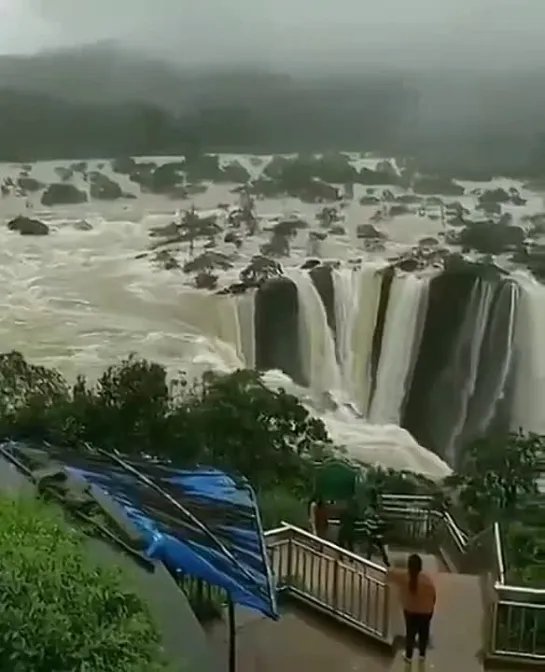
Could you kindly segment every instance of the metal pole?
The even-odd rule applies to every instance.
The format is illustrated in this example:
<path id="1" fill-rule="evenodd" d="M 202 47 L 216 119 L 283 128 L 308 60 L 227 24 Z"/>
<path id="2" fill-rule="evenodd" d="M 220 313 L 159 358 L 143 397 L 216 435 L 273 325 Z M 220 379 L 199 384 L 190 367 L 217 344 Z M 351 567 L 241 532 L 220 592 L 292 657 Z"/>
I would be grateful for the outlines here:
<path id="1" fill-rule="evenodd" d="M 234 604 L 231 598 L 229 596 L 228 603 L 228 672 L 236 672 L 236 634 L 235 611 Z"/>

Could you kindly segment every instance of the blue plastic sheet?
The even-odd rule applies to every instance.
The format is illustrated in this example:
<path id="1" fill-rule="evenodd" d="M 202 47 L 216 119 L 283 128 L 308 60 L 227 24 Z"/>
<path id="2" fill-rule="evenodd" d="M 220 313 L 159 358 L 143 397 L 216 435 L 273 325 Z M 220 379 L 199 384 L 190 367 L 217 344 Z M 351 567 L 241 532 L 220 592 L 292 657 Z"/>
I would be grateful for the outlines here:
<path id="1" fill-rule="evenodd" d="M 224 589 L 235 603 L 257 610 L 274 619 L 278 618 L 275 587 L 269 563 L 260 517 L 253 490 L 246 481 L 235 479 L 216 469 L 205 469 L 194 471 L 178 470 L 144 461 L 128 462 L 139 474 L 134 474 L 103 455 L 40 446 L 56 462 L 60 462 L 104 491 L 126 511 L 129 517 L 145 536 L 148 556 L 164 563 L 171 572 L 187 574 Z M 139 475 L 149 479 L 182 506 L 186 514 L 141 479 Z M 1 446 L 16 456 L 22 445 L 11 442 Z"/>

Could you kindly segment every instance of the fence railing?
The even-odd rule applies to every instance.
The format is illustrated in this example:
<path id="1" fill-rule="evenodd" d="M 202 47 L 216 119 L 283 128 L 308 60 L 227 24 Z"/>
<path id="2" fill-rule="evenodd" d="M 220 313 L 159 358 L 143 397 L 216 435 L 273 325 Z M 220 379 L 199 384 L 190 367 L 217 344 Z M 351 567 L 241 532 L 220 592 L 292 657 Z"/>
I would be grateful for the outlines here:
<path id="1" fill-rule="evenodd" d="M 376 639 L 386 642 L 390 638 L 389 615 L 389 589 L 386 579 L 386 568 L 340 548 L 331 542 L 320 539 L 303 530 L 288 524 L 265 533 L 272 568 L 280 591 L 285 590 L 299 599 L 327 613 L 335 618 Z"/>
<path id="2" fill-rule="evenodd" d="M 515 659 L 519 661 L 545 662 L 545 590 L 506 584 L 508 574 L 499 524 L 495 524 L 477 535 L 470 536 L 457 521 L 454 513 L 436 507 L 434 498 L 428 496 L 384 495 L 382 499 L 383 513 L 391 537 L 413 548 L 427 546 L 441 552 L 445 561 L 460 571 L 482 575 L 484 582 L 483 595 L 485 614 L 484 649 L 489 657 Z M 317 538 L 305 531 L 285 523 L 281 528 L 266 533 L 272 565 L 280 588 L 374 638 L 388 643 L 393 637 L 390 622 L 390 596 L 384 567 L 340 548 L 331 542 Z"/>

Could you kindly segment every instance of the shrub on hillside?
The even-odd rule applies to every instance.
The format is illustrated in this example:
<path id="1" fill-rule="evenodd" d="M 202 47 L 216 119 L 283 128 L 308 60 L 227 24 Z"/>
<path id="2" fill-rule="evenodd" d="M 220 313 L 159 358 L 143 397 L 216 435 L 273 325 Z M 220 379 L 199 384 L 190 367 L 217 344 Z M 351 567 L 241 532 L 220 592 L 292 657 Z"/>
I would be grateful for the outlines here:
<path id="1" fill-rule="evenodd" d="M 67 527 L 58 511 L 41 502 L 31 499 L 12 500 L 0 495 L 0 669 L 5 671 L 36 672 L 140 672 L 163 669 L 158 635 L 144 604 L 124 583 L 122 575 L 116 570 L 94 564 L 87 556 L 80 536 Z"/>
<path id="2" fill-rule="evenodd" d="M 210 465 L 246 476 L 257 490 L 283 485 L 296 493 L 301 488 L 308 493 L 311 487 L 313 458 L 326 452 L 331 443 L 322 421 L 311 416 L 298 398 L 284 391 L 267 388 L 256 371 L 240 370 L 227 375 L 208 373 L 191 386 L 183 379 L 169 381 L 165 370 L 161 365 L 131 356 L 116 366 L 109 367 L 93 387 L 81 377 L 71 390 L 57 371 L 27 363 L 19 353 L 0 354 L 0 436 L 73 445 L 86 442 L 129 455 L 148 455 L 171 460 L 179 466 Z"/>

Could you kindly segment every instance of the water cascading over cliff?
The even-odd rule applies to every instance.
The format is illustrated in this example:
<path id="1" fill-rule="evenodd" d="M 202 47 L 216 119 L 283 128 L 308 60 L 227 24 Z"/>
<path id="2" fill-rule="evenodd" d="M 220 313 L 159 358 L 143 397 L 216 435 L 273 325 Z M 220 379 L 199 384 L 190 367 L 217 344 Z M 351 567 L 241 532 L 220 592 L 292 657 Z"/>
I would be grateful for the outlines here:
<path id="1" fill-rule="evenodd" d="M 538 346 L 545 338 L 545 302 L 545 290 L 525 276 L 510 278 L 491 268 L 468 264 L 423 278 L 374 264 L 364 265 L 360 268 L 320 269 L 321 273 L 292 270 L 281 283 L 292 283 L 289 302 L 280 310 L 266 298 L 271 289 L 260 290 L 256 296 L 256 353 L 267 349 L 267 356 L 257 357 L 258 368 L 278 368 L 312 392 L 330 392 L 339 404 L 348 402 L 370 423 L 383 425 L 394 424 L 407 428 L 415 439 L 454 465 L 459 457 L 460 449 L 472 439 L 494 428 L 511 426 L 540 427 L 542 423 L 535 401 L 545 395 L 545 358 L 539 359 Z M 274 331 L 286 347 L 259 345 L 258 315 L 268 311 L 266 343 L 270 344 Z M 278 317 L 289 314 L 285 323 Z"/>

